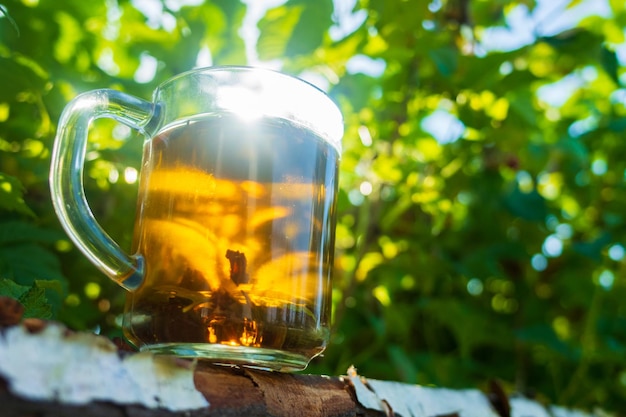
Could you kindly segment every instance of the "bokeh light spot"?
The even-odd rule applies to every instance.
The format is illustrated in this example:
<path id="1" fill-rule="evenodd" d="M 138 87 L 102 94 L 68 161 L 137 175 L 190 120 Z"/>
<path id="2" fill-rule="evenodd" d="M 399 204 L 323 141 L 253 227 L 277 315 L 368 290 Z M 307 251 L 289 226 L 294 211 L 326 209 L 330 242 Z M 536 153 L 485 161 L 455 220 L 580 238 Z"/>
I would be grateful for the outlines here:
<path id="1" fill-rule="evenodd" d="M 548 263 L 547 259 L 544 255 L 540 254 L 535 254 L 531 259 L 531 266 L 537 271 L 544 271 L 547 267 Z"/>
<path id="2" fill-rule="evenodd" d="M 626 252 L 624 248 L 621 244 L 614 244 L 609 248 L 608 253 L 609 258 L 614 261 L 621 261 L 624 257 L 626 254 Z"/>
<path id="3" fill-rule="evenodd" d="M 473 278 L 468 281 L 467 285 L 467 289 L 468 293 L 474 296 L 478 296 L 478 295 L 482 294 L 483 290 L 484 290 L 484 286 L 481 280 L 477 278 Z"/>

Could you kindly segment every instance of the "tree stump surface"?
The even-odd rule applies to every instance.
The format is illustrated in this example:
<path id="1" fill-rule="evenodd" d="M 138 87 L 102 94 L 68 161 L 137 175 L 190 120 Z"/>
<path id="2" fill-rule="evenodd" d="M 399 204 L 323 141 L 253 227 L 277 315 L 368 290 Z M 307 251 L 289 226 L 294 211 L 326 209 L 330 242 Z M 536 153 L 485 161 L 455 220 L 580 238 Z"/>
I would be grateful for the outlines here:
<path id="1" fill-rule="evenodd" d="M 455 390 L 368 379 L 358 375 L 354 368 L 350 368 L 346 375 L 333 377 L 263 371 L 233 366 L 223 366 L 142 352 L 134 353 L 121 350 L 107 338 L 83 332 L 73 332 L 58 323 L 27 319 L 17 324 L 0 323 L 0 417 L 46 417 L 69 416 L 95 417 L 244 416 L 300 416 L 323 417 L 358 416 L 458 417 L 604 417 L 617 415 L 604 412 L 588 413 L 552 406 L 547 406 L 523 397 L 506 395 L 497 383 L 487 393 L 476 389 Z"/>

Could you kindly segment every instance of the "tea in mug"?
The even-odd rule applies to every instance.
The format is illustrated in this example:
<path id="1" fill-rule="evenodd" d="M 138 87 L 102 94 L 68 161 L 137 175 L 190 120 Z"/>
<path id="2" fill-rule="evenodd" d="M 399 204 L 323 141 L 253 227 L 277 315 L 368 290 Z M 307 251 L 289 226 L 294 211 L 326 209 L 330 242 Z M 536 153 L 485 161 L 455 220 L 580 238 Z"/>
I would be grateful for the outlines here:
<path id="1" fill-rule="evenodd" d="M 229 355 L 229 349 L 255 348 L 255 352 L 287 350 L 308 359 L 323 351 L 328 337 L 331 274 L 338 151 L 309 129 L 279 118 L 243 119 L 232 113 L 197 117 L 167 128 L 145 143 L 133 248 L 144 259 L 145 277 L 140 288 L 128 295 L 124 328 L 127 338 L 137 346 L 177 354 L 218 358 Z"/>

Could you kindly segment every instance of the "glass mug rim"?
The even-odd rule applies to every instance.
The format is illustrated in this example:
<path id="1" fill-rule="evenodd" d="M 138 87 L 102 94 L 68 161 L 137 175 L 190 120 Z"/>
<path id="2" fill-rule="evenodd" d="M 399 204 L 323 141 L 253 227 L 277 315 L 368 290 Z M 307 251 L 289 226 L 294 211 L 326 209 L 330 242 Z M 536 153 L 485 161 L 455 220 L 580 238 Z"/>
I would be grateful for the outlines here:
<path id="1" fill-rule="evenodd" d="M 219 89 L 230 83 L 237 84 L 237 87 L 260 96 L 256 100 L 250 94 L 246 97 L 254 100 L 252 104 L 246 103 L 243 112 L 249 111 L 251 108 L 265 116 L 282 118 L 301 125 L 305 128 L 313 131 L 333 146 L 341 157 L 342 151 L 342 140 L 344 133 L 344 123 L 343 116 L 337 104 L 330 98 L 329 94 L 314 84 L 302 78 L 273 69 L 259 66 L 231 65 L 217 65 L 191 69 L 173 76 L 160 83 L 153 91 L 152 102 L 157 104 L 162 93 L 191 78 L 204 75 L 214 77 L 216 82 L 215 88 Z M 231 111 L 238 114 L 242 109 L 243 96 L 241 100 L 229 100 L 225 103 L 218 100 L 213 102 L 215 113 Z M 187 114 L 174 119 L 159 127 L 156 132 L 147 135 L 151 137 L 177 121 L 186 119 Z M 266 106 L 260 101 L 268 96 L 272 97 L 273 106 Z M 267 90 L 258 91 L 260 87 Z M 228 76 L 234 77 L 228 81 Z M 242 80 L 246 85 L 242 86 Z"/>

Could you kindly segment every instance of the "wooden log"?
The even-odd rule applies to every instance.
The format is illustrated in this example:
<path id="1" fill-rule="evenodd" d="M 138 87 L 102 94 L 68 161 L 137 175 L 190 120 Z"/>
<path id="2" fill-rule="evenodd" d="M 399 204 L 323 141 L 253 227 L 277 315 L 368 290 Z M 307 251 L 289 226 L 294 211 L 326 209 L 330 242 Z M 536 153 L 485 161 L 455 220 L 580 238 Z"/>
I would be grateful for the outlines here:
<path id="1" fill-rule="evenodd" d="M 367 409 L 359 405 L 345 378 L 280 373 L 217 365 L 143 353 L 121 352 L 109 339 L 87 333 L 75 333 L 56 323 L 38 324 L 34 327 L 28 323 L 3 329 L 0 338 L 0 416 L 56 416 L 61 415 L 102 416 L 288 416 L 296 415 L 329 417 L 352 416 L 381 416 L 381 412 Z"/>
<path id="2" fill-rule="evenodd" d="M 205 407 L 174 411 L 161 407 L 154 408 L 137 404 L 124 404 L 114 400 L 92 401 L 84 404 L 68 403 L 57 400 L 45 400 L 20 397 L 8 389 L 6 381 L 0 380 L 0 416 L 13 417 L 37 416 L 44 417 L 60 416 L 107 417 L 159 417 L 182 416 L 190 417 L 201 416 L 228 416 L 233 417 L 254 416 L 383 416 L 383 413 L 361 407 L 348 395 L 341 395 L 344 387 L 334 379 L 323 381 L 317 378 L 304 379 L 296 378 L 289 382 L 289 389 L 273 383 L 267 386 L 255 386 L 251 379 L 238 370 L 230 368 L 222 368 L 198 370 L 195 377 L 199 384 L 198 389 L 211 400 Z M 273 377 L 263 376 L 266 380 L 271 381 Z M 302 388 L 303 392 L 299 393 L 298 388 Z M 287 378 L 280 378 L 284 383 Z M 313 385 L 308 384 L 313 381 Z"/>
<path id="3" fill-rule="evenodd" d="M 269 372 L 234 366 L 222 366 L 147 353 L 130 353 L 121 350 L 107 338 L 83 332 L 73 332 L 57 323 L 26 319 L 17 324 L 0 320 L 0 417 L 55 416 L 113 417 L 226 416 L 300 416 L 323 417 L 364 416 L 450 417 L 592 417 L 596 415 L 552 406 L 546 407 L 532 400 L 516 396 L 509 397 L 496 385 L 487 394 L 477 390 L 454 390 L 367 379 L 357 374 L 356 369 L 350 368 L 346 375 L 335 377 Z M 597 416 L 609 417 L 614 415 L 603 412 Z"/>

